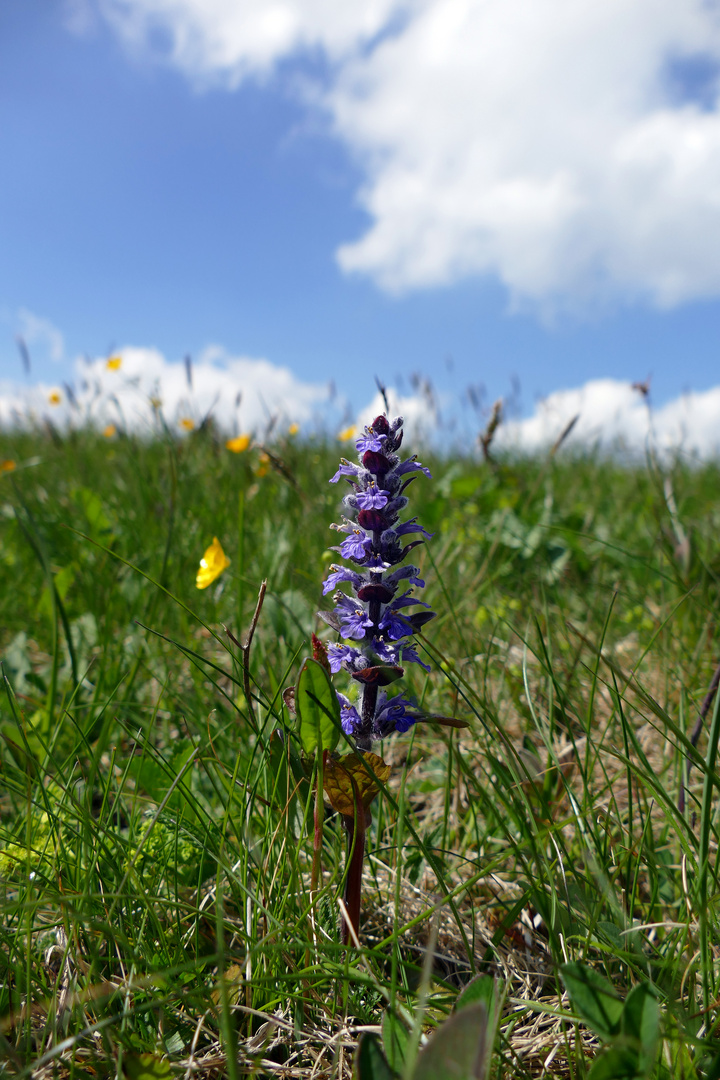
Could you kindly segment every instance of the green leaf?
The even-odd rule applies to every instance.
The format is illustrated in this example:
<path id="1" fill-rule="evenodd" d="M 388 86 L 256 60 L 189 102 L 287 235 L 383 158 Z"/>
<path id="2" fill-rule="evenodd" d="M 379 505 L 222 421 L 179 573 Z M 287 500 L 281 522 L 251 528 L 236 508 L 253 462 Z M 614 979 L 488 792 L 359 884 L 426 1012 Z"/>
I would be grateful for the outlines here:
<path id="1" fill-rule="evenodd" d="M 623 1035 L 633 1043 L 638 1052 L 638 1060 L 640 1071 L 644 1074 L 649 1074 L 655 1059 L 660 1031 L 660 1011 L 656 993 L 647 981 L 634 987 L 627 996 L 621 1018 L 621 1030 Z"/>
<path id="2" fill-rule="evenodd" d="M 106 540 L 112 537 L 112 525 L 104 509 L 99 495 L 95 491 L 81 486 L 73 491 L 73 496 L 80 504 L 84 510 L 89 527 L 89 532 L 93 539 Z"/>
<path id="3" fill-rule="evenodd" d="M 354 1073 L 355 1080 L 395 1080 L 396 1074 L 391 1070 L 384 1057 L 378 1037 L 372 1033 L 364 1033 L 360 1038 L 356 1055 Z"/>
<path id="4" fill-rule="evenodd" d="M 167 1061 L 151 1053 L 135 1054 L 126 1054 L 123 1060 L 123 1072 L 127 1080 L 163 1080 L 172 1076 L 172 1069 Z"/>
<path id="5" fill-rule="evenodd" d="M 76 566 L 71 563 L 53 574 L 53 583 L 56 594 L 60 601 L 65 601 L 69 590 L 74 581 L 76 573 Z M 38 614 L 52 618 L 54 611 L 52 598 L 49 585 L 44 586 L 37 607 Z"/>
<path id="6" fill-rule="evenodd" d="M 479 1001 L 483 1002 L 489 1013 L 493 1005 L 496 994 L 495 978 L 484 973 L 476 976 L 463 988 L 456 1001 L 455 1009 L 458 1010 Z"/>
<path id="7" fill-rule="evenodd" d="M 170 1055 L 182 1053 L 185 1046 L 185 1041 L 179 1032 L 175 1032 L 170 1035 L 165 1037 L 164 1042 L 166 1052 Z"/>
<path id="8" fill-rule="evenodd" d="M 461 991 L 456 1002 L 456 1013 L 479 1001 L 484 1004 L 488 1014 L 488 1027 L 486 1039 L 487 1044 L 486 1051 L 489 1059 L 495 1040 L 505 998 L 505 986 L 491 975 L 476 975 Z"/>
<path id="9" fill-rule="evenodd" d="M 574 962 L 561 966 L 560 972 L 574 1008 L 587 1025 L 603 1039 L 609 1040 L 619 1032 L 623 1003 L 609 982 L 588 966 Z"/>
<path id="10" fill-rule="evenodd" d="M 410 1037 L 406 1027 L 397 1015 L 389 1010 L 386 1010 L 383 1016 L 382 1025 L 382 1039 L 386 1057 L 392 1069 L 399 1073 L 402 1072 L 406 1057 L 408 1044 Z"/>
<path id="11" fill-rule="evenodd" d="M 588 1080 L 639 1080 L 638 1065 L 637 1054 L 626 1048 L 612 1047 L 595 1059 L 588 1075 Z"/>
<path id="12" fill-rule="evenodd" d="M 482 1080 L 485 1073 L 485 1059 L 487 1024 L 487 1012 L 483 1002 L 475 1002 L 450 1016 L 432 1035 L 418 1057 L 411 1080 Z"/>
<path id="13" fill-rule="evenodd" d="M 302 665 L 295 695 L 295 704 L 298 720 L 298 728 L 302 746 L 307 754 L 334 750 L 340 740 L 340 705 L 329 675 L 321 663 L 307 658 Z"/>

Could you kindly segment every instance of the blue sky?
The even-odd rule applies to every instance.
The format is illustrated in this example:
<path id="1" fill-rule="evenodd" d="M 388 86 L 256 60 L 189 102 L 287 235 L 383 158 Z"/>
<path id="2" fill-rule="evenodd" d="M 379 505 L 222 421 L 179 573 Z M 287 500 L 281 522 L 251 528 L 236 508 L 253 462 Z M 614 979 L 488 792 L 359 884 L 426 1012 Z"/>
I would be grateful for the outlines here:
<path id="1" fill-rule="evenodd" d="M 384 0 L 350 5 L 309 0 L 5 0 L 0 7 L 0 378 L 4 395 L 17 397 L 25 386 L 78 380 L 80 355 L 98 359 L 125 347 L 157 350 L 170 366 L 188 354 L 221 366 L 231 358 L 253 358 L 290 371 L 299 385 L 335 383 L 354 409 L 370 401 L 374 375 L 410 394 L 409 374 L 420 371 L 450 400 L 461 400 L 466 385 L 484 385 L 487 405 L 520 380 L 522 413 L 532 415 L 538 398 L 604 378 L 628 383 L 651 375 L 656 406 L 717 386 L 720 337 L 720 117 L 717 81 L 720 35 L 717 9 L 695 0 L 640 0 L 632 8 L 578 0 L 569 19 L 563 0 L 539 0 L 532 10 L 518 0 Z M 15 340 L 18 332 L 26 338 L 34 367 L 26 377 Z"/>

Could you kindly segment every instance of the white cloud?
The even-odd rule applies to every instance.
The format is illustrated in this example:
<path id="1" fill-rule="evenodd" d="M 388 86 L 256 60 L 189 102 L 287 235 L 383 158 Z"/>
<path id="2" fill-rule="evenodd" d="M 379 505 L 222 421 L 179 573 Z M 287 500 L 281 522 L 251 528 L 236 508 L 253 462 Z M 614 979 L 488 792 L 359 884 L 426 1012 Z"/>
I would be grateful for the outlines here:
<path id="1" fill-rule="evenodd" d="M 344 3 L 337 0 L 97 0 L 100 9 L 128 46 L 147 50 L 164 34 L 164 45 L 154 49 L 177 66 L 197 85 L 220 84 L 234 89 L 247 76 L 266 76 L 280 60 L 300 50 L 319 49 L 333 59 L 339 58 L 379 33 L 413 0 L 362 0 L 355 3 Z"/>
<path id="2" fill-rule="evenodd" d="M 387 288 L 397 290 L 443 284 L 471 274 L 497 274 L 518 302 L 582 305 L 616 295 L 645 296 L 661 306 L 720 292 L 720 113 L 691 104 L 673 105 L 664 79 L 669 58 L 703 51 L 720 59 L 720 28 L 716 9 L 697 0 L 614 0 L 601 4 L 591 0 L 437 0 L 399 35 L 382 42 L 372 54 L 348 65 L 329 97 L 339 131 L 360 153 L 369 173 L 362 199 L 374 222 L 363 238 L 339 250 L 342 267 L 374 275 Z"/>
<path id="3" fill-rule="evenodd" d="M 356 156 L 367 177 L 359 198 L 372 220 L 364 235 L 341 246 L 337 256 L 343 270 L 371 275 L 384 289 L 399 291 L 443 285 L 471 275 L 493 275 L 503 281 L 514 301 L 547 310 L 642 298 L 661 307 L 720 294 L 720 102 L 712 65 L 720 66 L 720 8 L 715 0 L 359 0 L 353 4 L 327 0 L 96 0 L 104 14 L 129 43 L 147 48 L 162 30 L 169 40 L 163 56 L 197 82 L 235 86 L 249 75 L 270 75 L 279 62 L 312 50 L 331 58 L 330 76 L 317 96 L 329 114 L 336 134 Z M 710 74 L 693 98 L 687 77 L 702 57 Z"/>
<path id="4" fill-rule="evenodd" d="M 493 445 L 499 449 L 535 454 L 547 451 L 557 440 L 574 417 L 579 417 L 564 445 L 573 449 L 593 449 L 624 453 L 632 457 L 640 456 L 651 450 L 661 453 L 679 453 L 690 459 L 707 459 L 720 456 L 720 386 L 700 393 L 688 393 L 654 410 L 643 395 L 629 384 L 611 379 L 592 380 L 579 388 L 556 391 L 539 402 L 532 417 L 505 422 L 499 428 Z"/>
<path id="5" fill-rule="evenodd" d="M 99 429 L 110 423 L 128 430 L 147 434 L 158 430 L 158 407 L 171 431 L 183 433 L 182 419 L 192 420 L 196 427 L 210 414 L 224 434 L 252 433 L 261 439 L 267 431 L 286 431 L 289 423 L 298 423 L 304 431 L 317 430 L 333 433 L 346 426 L 350 404 L 344 400 L 331 401 L 326 386 L 305 382 L 267 360 L 232 356 L 219 346 L 209 346 L 192 366 L 190 386 L 184 362 L 168 361 L 157 349 L 126 346 L 115 353 L 122 361 L 118 370 L 107 368 L 107 357 L 76 361 L 72 397 L 64 384 L 41 383 L 30 387 L 0 380 L 0 427 L 24 426 L 49 419 L 59 427 L 93 425 Z M 690 459 L 720 458 L 720 386 L 699 393 L 689 392 L 655 410 L 631 384 L 603 378 L 576 388 L 556 391 L 538 403 L 531 417 L 502 421 L 492 446 L 498 450 L 531 454 L 546 453 L 574 417 L 579 417 L 565 444 L 569 449 L 594 449 L 636 457 L 651 449 L 661 454 L 678 452 Z M 404 395 L 389 386 L 386 391 L 392 416 L 402 415 L 405 421 L 405 451 L 446 445 L 459 414 L 454 401 L 420 385 L 415 393 Z M 386 409 L 379 393 L 355 414 L 354 425 L 358 431 Z"/>
<path id="6" fill-rule="evenodd" d="M 313 423 L 327 400 L 327 387 L 300 381 L 287 368 L 275 366 L 267 360 L 232 356 L 217 346 L 208 347 L 191 368 L 191 386 L 184 362 L 169 361 L 156 349 L 126 346 L 115 353 L 122 361 L 117 371 L 107 368 L 107 357 L 75 361 L 74 402 L 64 387 L 39 384 L 27 389 L 8 382 L 0 383 L 0 424 L 8 425 L 49 418 L 59 425 L 92 423 L 99 427 L 114 422 L 134 431 L 150 431 L 157 422 L 153 399 L 158 405 L 172 430 L 181 430 L 180 421 L 185 418 L 199 425 L 209 413 L 224 432 L 262 434 L 273 419 L 279 425 Z M 51 403 L 53 393 L 61 397 L 58 404 Z"/>

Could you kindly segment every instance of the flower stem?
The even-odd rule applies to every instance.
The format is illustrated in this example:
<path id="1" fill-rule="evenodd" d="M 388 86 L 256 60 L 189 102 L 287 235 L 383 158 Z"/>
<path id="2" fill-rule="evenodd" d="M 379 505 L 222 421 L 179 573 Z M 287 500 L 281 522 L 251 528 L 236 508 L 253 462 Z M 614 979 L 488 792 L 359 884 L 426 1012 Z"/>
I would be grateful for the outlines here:
<path id="1" fill-rule="evenodd" d="M 349 922 L 343 916 L 341 931 L 341 940 L 344 945 L 348 945 L 351 940 L 350 927 L 356 940 L 359 936 L 360 908 L 362 884 L 362 872 L 365 848 L 366 822 L 366 811 L 361 802 L 356 801 L 354 816 L 342 815 L 343 825 L 348 837 L 347 858 L 348 867 L 343 898 Z"/>

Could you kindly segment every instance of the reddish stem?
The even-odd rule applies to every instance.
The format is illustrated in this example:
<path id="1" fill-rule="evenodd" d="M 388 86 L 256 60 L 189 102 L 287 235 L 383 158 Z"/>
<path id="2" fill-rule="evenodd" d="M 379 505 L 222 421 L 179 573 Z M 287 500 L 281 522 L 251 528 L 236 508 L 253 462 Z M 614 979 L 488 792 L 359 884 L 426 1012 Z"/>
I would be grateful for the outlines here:
<path id="1" fill-rule="evenodd" d="M 366 811 L 360 800 L 355 800 L 355 816 L 342 815 L 344 827 L 348 837 L 347 858 L 349 863 L 343 898 L 347 912 L 349 923 L 343 916 L 341 931 L 341 939 L 344 946 L 351 942 L 350 927 L 352 927 L 355 937 L 359 937 L 360 908 L 362 884 L 362 871 L 364 858 L 366 827 Z"/>

